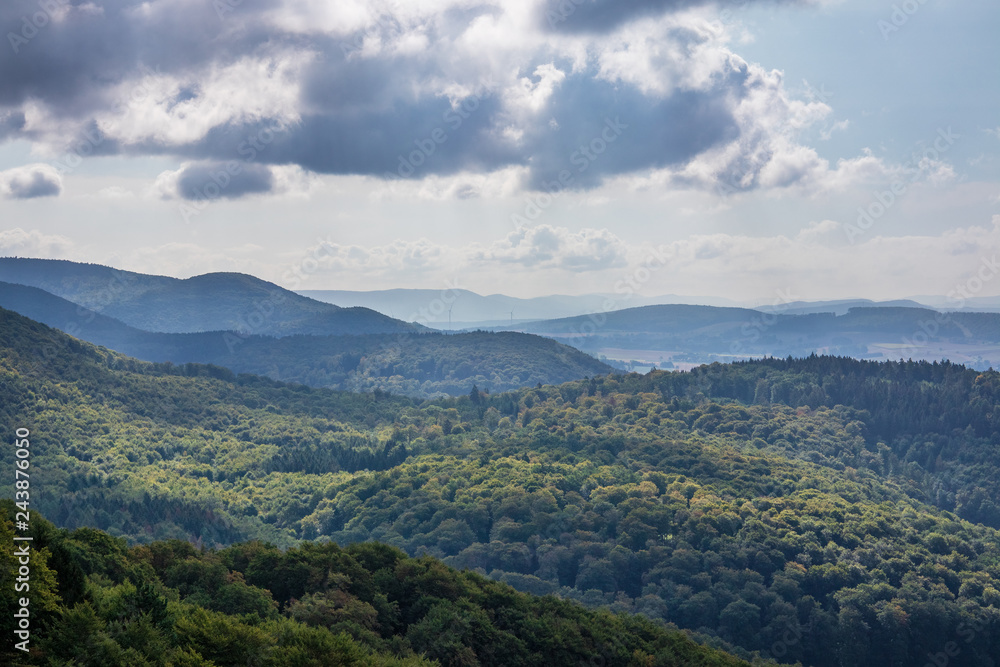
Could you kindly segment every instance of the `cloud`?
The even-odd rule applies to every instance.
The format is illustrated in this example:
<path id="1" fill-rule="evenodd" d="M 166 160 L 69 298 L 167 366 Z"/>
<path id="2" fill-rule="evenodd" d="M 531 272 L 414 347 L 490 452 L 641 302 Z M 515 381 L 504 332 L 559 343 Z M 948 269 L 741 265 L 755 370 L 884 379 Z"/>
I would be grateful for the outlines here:
<path id="1" fill-rule="evenodd" d="M 109 200 L 119 200 L 134 198 L 134 193 L 131 191 L 121 186 L 108 186 L 98 191 L 96 195 L 97 198 Z"/>
<path id="2" fill-rule="evenodd" d="M 464 261 L 467 251 L 459 248 L 451 248 L 422 238 L 414 241 L 396 240 L 381 246 L 345 245 L 329 242 L 311 254 L 319 259 L 321 264 L 329 273 L 364 275 L 366 279 L 375 279 L 388 276 L 402 276 L 434 272 L 443 266 L 457 266 Z"/>
<path id="3" fill-rule="evenodd" d="M 182 277 L 187 277 L 212 272 L 241 272 L 257 275 L 264 273 L 263 263 L 255 260 L 254 256 L 269 256 L 269 251 L 253 244 L 216 248 L 209 248 L 193 243 L 175 241 L 159 245 L 131 248 L 122 256 L 116 257 L 111 264 L 119 268 L 141 272 Z"/>
<path id="4" fill-rule="evenodd" d="M 796 135 L 831 112 L 826 103 L 796 101 L 784 90 L 780 75 L 744 61 L 729 49 L 730 33 L 710 3 L 691 0 L 652 0 L 616 3 L 605 0 L 527 0 L 520 2 L 449 0 L 391 4 L 365 0 L 331 4 L 317 0 L 249 0 L 224 6 L 195 0 L 96 0 L 64 7 L 11 58 L 0 59 L 0 135 L 24 138 L 58 153 L 80 144 L 85 132 L 99 138 L 100 152 L 133 155 L 170 155 L 194 165 L 176 178 L 176 194 L 192 198 L 205 174 L 197 167 L 248 158 L 261 165 L 292 165 L 317 174 L 365 175 L 416 180 L 523 169 L 523 186 L 542 190 L 568 171 L 567 189 L 590 189 L 611 178 L 671 171 L 659 185 L 709 188 L 735 180 L 741 189 L 783 188 L 814 175 L 823 161 L 798 143 Z M 272 191 L 264 169 L 250 169 L 219 195 L 225 198 Z M 12 0 L 0 6 L 0 25 L 15 25 L 38 8 L 34 0 Z M 549 24 L 545 14 L 557 6 L 571 12 L 556 27 Z M 455 197 L 477 196 L 475 186 L 454 190 Z"/>
<path id="5" fill-rule="evenodd" d="M 823 141 L 827 141 L 831 139 L 834 133 L 841 131 L 846 131 L 850 125 L 850 121 L 845 119 L 846 120 L 838 121 L 831 126 L 821 131 L 820 137 Z"/>
<path id="6" fill-rule="evenodd" d="M 607 33 L 629 22 L 667 12 L 675 12 L 694 7 L 717 4 L 710 0 L 605 0 L 548 0 L 537 8 L 540 23 L 553 31 L 560 31 L 594 33 Z M 749 4 L 812 4 L 805 0 L 773 0 L 766 2 L 744 0 L 738 4 L 739 9 Z"/>
<path id="7" fill-rule="evenodd" d="M 657 243 L 655 238 L 627 242 L 606 229 L 586 228 L 577 230 L 547 225 L 521 229 L 487 243 L 452 244 L 425 239 L 398 239 L 379 245 L 343 244 L 330 237 L 312 248 L 279 249 L 248 244 L 224 248 L 211 248 L 187 241 L 145 246 L 96 261 L 132 270 L 185 277 L 210 271 L 243 271 L 295 288 L 373 290 L 400 286 L 429 287 L 457 284 L 477 292 L 534 295 L 541 293 L 620 293 L 621 286 L 634 284 L 641 294 L 722 295 L 738 300 L 763 298 L 779 290 L 805 300 L 864 296 L 870 298 L 898 298 L 919 294 L 946 295 L 976 278 L 985 262 L 995 266 L 1000 240 L 1000 214 L 987 224 L 953 228 L 940 233 L 887 236 L 869 234 L 850 245 L 843 220 L 823 220 L 805 225 L 796 234 L 755 236 L 736 233 L 695 234 L 667 243 Z M 16 229 L 0 232 L 0 254 L 65 258 L 78 248 L 69 238 Z M 976 288 L 976 296 L 1000 295 L 1000 277 L 993 277 Z M 308 273 L 308 286 L 293 276 L 305 257 L 317 262 Z M 926 257 L 934 257 L 934 271 L 928 271 Z M 616 304 L 628 308 L 625 297 Z M 496 275 L 505 277 L 498 288 Z"/>
<path id="8" fill-rule="evenodd" d="M 58 172 L 50 165 L 38 163 L 15 168 L 0 172 L 0 194 L 9 199 L 30 199 L 42 197 L 57 196 L 62 192 L 62 180 Z"/>
<path id="9" fill-rule="evenodd" d="M 571 275 L 626 267 L 628 249 L 622 240 L 606 229 L 584 229 L 575 232 L 563 227 L 540 225 L 532 228 L 519 229 L 500 239 L 486 245 L 475 243 L 457 247 L 421 239 L 410 241 L 400 239 L 381 246 L 342 245 L 331 241 L 314 253 L 326 271 L 347 274 L 353 273 L 375 279 L 392 277 L 412 283 L 414 275 L 434 275 L 447 266 L 450 271 L 486 274 L 493 272 L 510 272 L 514 266 Z"/>
<path id="10" fill-rule="evenodd" d="M 641 292 L 649 297 L 657 294 L 722 295 L 736 299 L 753 299 L 784 289 L 804 299 L 846 298 L 862 295 L 872 298 L 899 298 L 916 294 L 947 294 L 973 277 L 986 259 L 995 262 L 996 248 L 1000 247 L 1000 214 L 989 225 L 955 228 L 936 234 L 888 237 L 872 235 L 855 244 L 848 243 L 843 221 L 825 220 L 808 223 L 795 235 L 754 236 L 728 233 L 694 234 L 669 243 L 625 242 L 606 229 L 585 228 L 577 231 L 545 225 L 518 230 L 487 244 L 450 245 L 423 239 L 415 241 L 396 240 L 380 246 L 345 245 L 330 241 L 310 251 L 320 267 L 309 280 L 316 285 L 336 285 L 341 289 L 381 289 L 400 285 L 433 286 L 457 279 L 466 288 L 483 293 L 497 292 L 493 276 L 505 275 L 504 293 L 538 294 L 538 281 L 544 281 L 546 293 L 613 293 L 627 280 L 644 274 Z M 984 288 L 981 295 L 1000 293 L 1000 277 Z M 935 257 L 935 271 L 927 271 L 926 264 L 913 258 Z"/>
<path id="11" fill-rule="evenodd" d="M 575 233 L 563 227 L 554 227 L 542 224 L 530 229 L 520 229 L 510 233 L 503 240 L 495 242 L 483 251 L 470 251 L 470 258 L 473 262 L 488 264 L 516 264 L 526 268 L 552 268 L 575 272 L 600 271 L 620 267 L 626 264 L 626 248 L 624 243 L 607 229 L 584 229 Z"/>
<path id="12" fill-rule="evenodd" d="M 161 199 L 181 199 L 198 202 L 210 202 L 222 199 L 238 199 L 253 195 L 282 195 L 305 196 L 322 187 L 319 179 L 313 174 L 295 165 L 285 165 L 273 166 L 235 161 L 185 163 L 177 170 L 162 172 L 157 178 L 152 188 L 153 195 Z"/>
<path id="13" fill-rule="evenodd" d="M 25 124 L 25 116 L 23 112 L 19 111 L 8 110 L 6 111 L 0 111 L 0 142 L 7 138 L 22 130 Z"/>
<path id="14" fill-rule="evenodd" d="M 74 243 L 68 238 L 60 235 L 48 235 L 36 230 L 25 230 L 19 227 L 13 229 L 0 231 L 0 255 L 5 256 L 37 257 L 50 258 L 64 258 L 70 250 L 74 247 Z"/>
<path id="15" fill-rule="evenodd" d="M 796 240 L 806 242 L 817 242 L 823 237 L 825 237 L 841 228 L 840 223 L 832 220 L 823 220 L 825 221 L 812 222 L 797 234 Z"/>
<path id="16" fill-rule="evenodd" d="M 228 165 L 223 163 L 191 164 L 182 169 L 177 178 L 177 192 L 182 198 L 190 200 L 212 199 L 217 197 L 230 198 L 238 198 L 248 194 L 270 193 L 274 186 L 274 177 L 270 169 L 266 166 L 254 164 L 238 165 Z"/>
<path id="17" fill-rule="evenodd" d="M 372 194 L 373 200 L 404 199 L 414 199 L 434 201 L 460 200 L 507 197 L 515 194 L 526 180 L 529 170 L 524 167 L 512 167 L 487 173 L 462 172 L 448 176 L 430 175 L 421 180 L 386 179 Z"/>
<path id="18" fill-rule="evenodd" d="M 900 297 L 915 294 L 945 294 L 975 275 L 985 259 L 995 261 L 996 248 L 1000 246 L 1000 216 L 994 216 L 991 225 L 948 229 L 938 235 L 874 236 L 852 246 L 837 232 L 846 228 L 840 222 L 828 220 L 811 224 L 792 239 L 783 235 L 766 237 L 735 234 L 694 235 L 660 247 L 660 252 L 669 258 L 670 269 L 662 277 L 680 283 L 702 285 L 703 293 L 732 294 L 724 289 L 726 284 L 738 279 L 748 285 L 769 285 L 773 288 L 789 288 L 803 298 L 842 298 L 847 296 Z M 934 271 L 928 271 L 925 263 L 914 258 L 935 257 Z M 994 282 L 988 291 L 992 294 L 1000 293 L 1000 282 Z M 742 284 L 735 294 L 747 294 Z"/>

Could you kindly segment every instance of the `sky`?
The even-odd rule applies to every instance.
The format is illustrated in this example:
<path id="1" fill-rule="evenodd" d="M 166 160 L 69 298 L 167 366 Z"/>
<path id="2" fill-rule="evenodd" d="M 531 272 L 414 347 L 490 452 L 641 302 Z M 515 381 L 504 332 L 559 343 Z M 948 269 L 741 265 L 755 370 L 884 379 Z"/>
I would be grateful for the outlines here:
<path id="1" fill-rule="evenodd" d="M 455 288 L 523 297 L 594 293 L 660 295 L 717 296 L 754 303 L 858 297 L 884 299 L 921 295 L 1000 296 L 1000 40 L 1000 4 L 976 0 L 410 0 L 4 0 L 0 13 L 0 255 L 70 259 L 183 278 L 218 270 L 250 273 L 292 289 Z"/>

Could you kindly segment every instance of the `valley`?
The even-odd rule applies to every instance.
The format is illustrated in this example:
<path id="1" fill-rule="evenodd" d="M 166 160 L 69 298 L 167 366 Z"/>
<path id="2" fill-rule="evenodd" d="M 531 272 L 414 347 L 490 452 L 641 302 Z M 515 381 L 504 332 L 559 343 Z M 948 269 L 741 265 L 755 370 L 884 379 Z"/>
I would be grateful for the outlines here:
<path id="1" fill-rule="evenodd" d="M 67 531 L 94 527 L 138 545 L 177 539 L 219 549 L 244 540 L 263 540 L 288 549 L 317 540 L 347 545 L 373 541 L 474 571 L 534 595 L 549 595 L 673 625 L 740 658 L 835 666 L 847 661 L 908 664 L 945 643 L 964 626 L 1000 627 L 1000 526 L 995 449 L 999 431 L 1000 376 L 949 364 L 861 362 L 831 357 L 705 365 L 690 372 L 611 375 L 496 394 L 480 392 L 428 401 L 375 393 L 344 393 L 285 384 L 212 366 L 149 364 L 92 346 L 4 310 L 0 387 L 5 423 L 30 423 L 38 443 L 32 459 L 38 486 L 48 489 L 37 509 Z M 978 633 L 963 652 L 970 666 L 995 653 L 997 632 Z M 50 350 L 45 364 L 32 355 L 40 346 Z"/>

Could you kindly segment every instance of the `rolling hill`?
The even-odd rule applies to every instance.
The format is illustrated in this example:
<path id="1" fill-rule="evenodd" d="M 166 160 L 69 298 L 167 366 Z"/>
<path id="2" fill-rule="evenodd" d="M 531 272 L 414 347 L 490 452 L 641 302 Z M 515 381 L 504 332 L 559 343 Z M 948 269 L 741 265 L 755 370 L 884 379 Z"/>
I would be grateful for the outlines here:
<path id="1" fill-rule="evenodd" d="M 186 333 L 229 330 L 269 336 L 302 335 L 386 334 L 425 331 L 421 325 L 399 321 L 366 308 L 343 308 L 311 299 L 249 275 L 234 273 L 215 273 L 181 279 L 122 271 L 110 267 L 66 261 L 0 257 L 0 281 L 37 287 L 74 303 L 142 330 L 167 333 Z"/>
<path id="2" fill-rule="evenodd" d="M 481 295 L 464 289 L 450 288 L 442 290 L 401 289 L 366 291 L 334 290 L 302 290 L 298 293 L 321 301 L 343 305 L 366 306 L 397 317 L 421 317 L 420 321 L 446 329 L 451 309 L 451 321 L 455 328 L 508 324 L 512 320 L 517 323 L 534 320 L 576 316 L 584 313 L 601 312 L 609 301 L 622 305 L 645 305 L 671 303 L 705 303 L 721 306 L 734 305 L 729 299 L 713 297 L 689 297 L 674 295 L 647 297 L 637 295 L 625 296 L 619 294 L 553 295 L 531 298 L 518 298 L 501 294 Z M 427 304 L 442 303 L 433 310 Z"/>
<path id="3" fill-rule="evenodd" d="M 1000 534 L 993 527 L 1000 474 L 1000 375 L 947 364 L 862 362 L 830 357 L 706 366 L 690 373 L 611 376 L 490 395 L 481 393 L 421 403 L 380 393 L 353 394 L 291 386 L 210 366 L 149 364 L 94 347 L 4 310 L 0 318 L 0 422 L 32 430 L 32 488 L 44 489 L 32 506 L 66 529 L 92 526 L 140 544 L 175 537 L 221 546 L 253 538 L 292 548 L 303 540 L 330 539 L 341 545 L 373 540 L 477 572 L 535 594 L 547 594 L 676 624 L 745 659 L 795 661 L 817 667 L 915 665 L 949 648 L 949 666 L 978 667 L 1000 658 Z M 201 582 L 191 564 L 170 581 Z M 2 464 L 11 465 L 14 453 L 5 447 Z"/>
<path id="4" fill-rule="evenodd" d="M 670 294 L 649 297 L 633 294 L 552 295 L 532 298 L 519 298 L 500 294 L 482 295 L 457 287 L 438 290 L 400 288 L 396 289 L 365 291 L 339 290 L 298 290 L 299 294 L 318 300 L 343 306 L 365 306 L 391 316 L 416 319 L 439 328 L 447 328 L 450 308 L 452 326 L 457 329 L 480 326 L 505 326 L 513 322 L 519 326 L 532 321 L 575 317 L 608 311 L 611 303 L 616 310 L 658 305 L 685 305 L 750 308 L 750 305 L 719 297 L 695 297 Z M 928 307 L 917 300 L 907 299 L 876 301 L 868 299 L 842 299 L 823 301 L 797 301 L 771 306 L 754 306 L 753 310 L 791 314 L 830 312 L 840 315 L 855 307 Z M 936 303 L 947 304 L 944 298 L 927 297 Z M 442 303 L 431 310 L 428 305 L 436 302 Z M 972 310 L 992 310 L 984 307 Z"/>
<path id="5" fill-rule="evenodd" d="M 374 334 L 357 336 L 246 336 L 224 331 L 183 334 L 152 333 L 131 327 L 119 321 L 81 307 L 36 288 L 0 282 L 0 307 L 9 309 L 87 341 L 145 361 L 183 363 L 208 363 L 225 367 L 236 373 L 252 373 L 317 387 L 366 391 L 380 390 L 420 397 L 466 394 L 475 386 L 488 391 L 501 391 L 543 383 L 558 383 L 610 372 L 611 367 L 576 349 L 539 336 L 509 332 L 475 332 L 452 335 L 437 333 Z"/>
<path id="6" fill-rule="evenodd" d="M 653 306 L 527 323 L 512 329 L 548 336 L 587 351 L 614 359 L 644 359 L 653 364 L 682 363 L 689 366 L 719 360 L 725 361 L 755 357 L 803 357 L 812 354 L 832 354 L 864 358 L 950 360 L 969 363 L 984 369 L 1000 358 L 1000 313 L 942 312 L 920 307 L 875 305 L 851 306 L 839 316 L 835 311 L 847 304 L 834 304 L 830 312 L 807 312 L 810 308 L 797 308 L 801 312 L 789 314 L 783 311 L 768 313 L 747 309 L 683 305 Z"/>
<path id="7" fill-rule="evenodd" d="M 305 543 L 286 552 L 261 543 L 246 543 L 207 553 L 186 542 L 166 541 L 129 549 L 125 541 L 92 529 L 59 530 L 36 513 L 29 533 L 33 541 L 30 620 L 32 625 L 22 653 L 8 640 L 0 648 L 0 661 L 12 666 L 72 664 L 82 667 L 231 667 L 429 667 L 449 665 L 576 667 L 598 658 L 604 664 L 648 664 L 699 667 L 749 667 L 748 663 L 695 643 L 682 632 L 659 626 L 644 618 L 587 610 L 577 604 L 518 593 L 512 587 L 469 572 L 458 572 L 431 558 L 414 559 L 391 547 L 370 543 L 340 548 L 335 544 Z M 0 502 L 0 562 L 6 571 L 19 564 L 14 550 L 15 504 L 8 500 Z M 15 611 L 23 608 L 11 585 L 0 593 L 4 635 L 17 638 Z"/>
<path id="8" fill-rule="evenodd" d="M 911 299 L 902 299 L 878 302 L 868 299 L 842 299 L 812 302 L 804 301 L 794 301 L 770 306 L 755 308 L 764 312 L 772 312 L 780 314 L 797 315 L 815 313 L 832 313 L 836 315 L 845 315 L 853 308 L 872 307 L 883 308 L 894 307 L 928 309 L 927 305 Z"/>
<path id="9" fill-rule="evenodd" d="M 587 335 L 592 332 L 601 334 L 612 333 L 685 333 L 719 327 L 734 328 L 761 316 L 760 312 L 750 309 L 676 304 L 672 305 L 654 305 L 580 316 L 537 321 L 526 325 L 522 328 L 533 333 Z"/>

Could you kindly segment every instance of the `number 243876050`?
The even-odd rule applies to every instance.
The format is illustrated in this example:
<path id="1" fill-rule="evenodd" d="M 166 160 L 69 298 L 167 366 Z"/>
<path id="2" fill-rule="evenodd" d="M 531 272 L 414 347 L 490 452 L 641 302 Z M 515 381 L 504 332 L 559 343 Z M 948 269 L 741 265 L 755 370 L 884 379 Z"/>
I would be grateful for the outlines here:
<path id="1" fill-rule="evenodd" d="M 30 431 L 26 428 L 17 428 L 16 433 L 15 445 L 16 449 L 15 454 L 15 503 L 21 511 L 16 514 L 16 521 L 26 523 L 29 519 L 28 509 L 30 496 L 30 483 L 28 470 L 30 466 L 29 458 L 30 454 Z"/>

